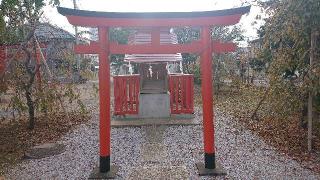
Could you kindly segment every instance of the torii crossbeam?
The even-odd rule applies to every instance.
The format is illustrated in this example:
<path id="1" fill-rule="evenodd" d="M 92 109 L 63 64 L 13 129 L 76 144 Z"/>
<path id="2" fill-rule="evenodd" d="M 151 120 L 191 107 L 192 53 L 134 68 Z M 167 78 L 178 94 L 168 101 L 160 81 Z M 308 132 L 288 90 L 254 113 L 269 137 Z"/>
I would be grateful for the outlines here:
<path id="1" fill-rule="evenodd" d="M 213 99 L 212 76 L 212 53 L 230 52 L 235 50 L 236 45 L 232 43 L 223 43 L 219 41 L 211 41 L 211 26 L 223 26 L 232 25 L 238 23 L 242 15 L 250 11 L 250 6 L 238 8 L 214 11 L 194 12 L 158 12 L 142 13 L 134 12 L 130 13 L 110 12 L 99 12 L 70 9 L 58 7 L 58 12 L 67 17 L 70 23 L 75 26 L 94 27 L 98 27 L 99 40 L 96 42 L 91 42 L 90 45 L 76 45 L 74 49 L 76 53 L 91 54 L 99 54 L 99 81 L 100 115 L 100 164 L 96 174 L 91 178 L 110 178 L 115 172 L 110 163 L 110 77 L 109 54 L 157 54 L 180 53 L 201 53 L 201 66 L 203 113 L 204 145 L 204 163 L 198 163 L 197 165 L 200 175 L 216 175 L 223 174 L 216 165 L 215 155 L 214 134 L 214 114 Z M 150 44 L 136 45 L 126 45 L 109 42 L 109 27 L 145 27 L 152 28 Z M 160 44 L 160 33 L 159 29 L 162 27 L 183 27 L 185 26 L 195 26 L 201 28 L 201 36 L 199 41 L 195 41 L 188 44 Z"/>

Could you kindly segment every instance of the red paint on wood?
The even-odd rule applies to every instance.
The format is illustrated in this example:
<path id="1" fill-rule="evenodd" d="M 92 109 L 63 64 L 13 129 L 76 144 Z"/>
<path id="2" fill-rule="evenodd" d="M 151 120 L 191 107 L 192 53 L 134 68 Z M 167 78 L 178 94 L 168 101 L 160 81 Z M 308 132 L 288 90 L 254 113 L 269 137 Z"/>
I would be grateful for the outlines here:
<path id="1" fill-rule="evenodd" d="M 170 108 L 172 114 L 173 108 L 173 102 L 174 104 L 173 97 L 173 85 L 174 87 L 172 76 L 168 76 L 168 78 L 169 84 L 168 82 L 169 86 L 170 98 Z"/>
<path id="2" fill-rule="evenodd" d="M 207 48 L 201 53 L 201 59 L 200 63 L 202 83 L 201 84 L 202 95 L 203 109 L 203 116 L 204 138 L 204 147 L 205 153 L 209 153 L 210 154 L 215 152 L 214 143 L 214 125 L 213 102 L 213 97 L 212 93 L 213 89 L 212 84 L 212 49 L 211 44 L 212 46 L 211 39 L 211 29 L 208 27 L 202 27 L 201 32 L 201 39 L 203 43 L 203 46 Z"/>
<path id="3" fill-rule="evenodd" d="M 91 42 L 90 45 L 86 45 L 82 44 L 74 45 L 74 49 L 75 53 L 80 54 L 99 54 L 100 50 L 100 46 L 98 42 Z"/>
<path id="4" fill-rule="evenodd" d="M 187 44 L 166 44 L 160 45 L 160 36 L 156 32 L 152 34 L 152 39 L 154 39 L 151 44 L 127 45 L 123 44 L 119 44 L 115 42 L 110 42 L 110 53 L 113 54 L 152 54 L 156 53 L 158 54 L 181 53 L 196 53 L 202 51 L 204 47 L 201 42 L 197 41 Z M 81 44 L 74 47 L 74 51 L 79 54 L 98 54 L 100 50 L 98 42 L 91 42 L 90 45 L 85 45 Z M 236 43 L 223 43 L 219 41 L 212 41 L 212 52 L 217 53 L 230 52 L 234 52 L 236 49 Z"/>
<path id="5" fill-rule="evenodd" d="M 151 44 L 155 46 L 156 45 L 160 45 L 160 27 L 154 27 L 153 29 L 152 27 L 151 36 Z"/>
<path id="6" fill-rule="evenodd" d="M 100 111 L 100 156 L 104 157 L 109 156 L 110 156 L 110 71 L 108 47 L 109 43 L 108 30 L 107 28 L 99 27 L 98 30 L 100 46 L 101 52 L 100 50 L 99 57 L 99 89 Z"/>
<path id="7" fill-rule="evenodd" d="M 194 82 L 193 77 L 190 77 L 190 81 L 189 79 L 190 85 L 190 89 L 189 87 L 190 91 L 190 108 L 192 108 L 193 110 L 194 104 Z"/>
<path id="8" fill-rule="evenodd" d="M 192 77 L 188 77 L 190 78 L 186 81 L 185 80 L 186 85 L 185 83 L 186 88 L 185 86 L 186 94 L 186 99 L 185 97 L 186 103 L 186 107 L 188 110 L 191 106 L 191 102 L 190 101 L 191 97 L 189 96 L 191 96 L 191 92 L 193 89 L 191 88 L 194 88 L 190 86 L 191 84 L 190 80 L 191 81 L 193 81 L 193 79 L 189 79 Z"/>
<path id="9" fill-rule="evenodd" d="M 169 77 L 169 82 L 170 100 L 170 104 L 171 114 L 193 113 L 194 112 L 193 105 L 193 99 L 191 91 L 193 91 L 193 83 L 192 85 L 193 79 L 193 75 L 187 74 L 170 74 Z M 188 87 L 187 84 L 191 84 Z"/>
<path id="10" fill-rule="evenodd" d="M 113 77 L 114 81 L 114 97 L 115 95 L 114 101 L 115 107 L 114 114 L 116 115 L 137 114 L 138 114 L 140 86 L 140 75 L 123 75 L 119 76 L 115 76 Z"/>
<path id="11" fill-rule="evenodd" d="M 219 41 L 215 40 L 216 41 L 212 41 L 212 51 L 215 53 L 231 52 L 234 52 L 236 49 L 236 44 L 234 43 L 223 43 Z"/>
<path id="12" fill-rule="evenodd" d="M 188 52 L 191 53 L 195 53 L 200 52 L 203 48 L 203 47 L 201 43 L 196 41 L 188 44 L 165 44 L 161 45 L 147 44 L 129 45 L 123 44 L 113 43 L 115 42 L 110 43 L 110 53 L 115 54 L 171 54 Z"/>

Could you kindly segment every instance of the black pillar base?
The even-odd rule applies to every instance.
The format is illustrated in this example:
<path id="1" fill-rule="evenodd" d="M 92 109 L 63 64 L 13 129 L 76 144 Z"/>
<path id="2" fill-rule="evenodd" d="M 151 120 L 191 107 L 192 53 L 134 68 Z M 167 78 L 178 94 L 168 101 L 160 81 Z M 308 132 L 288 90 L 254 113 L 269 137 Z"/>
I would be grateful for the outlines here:
<path id="1" fill-rule="evenodd" d="M 101 173 L 105 173 L 109 171 L 110 169 L 110 156 L 100 156 L 100 160 L 99 164 L 101 165 L 99 165 L 100 171 Z"/>
<path id="2" fill-rule="evenodd" d="M 215 159 L 215 153 L 205 153 L 205 168 L 210 169 L 215 169 L 216 165 L 215 164 L 216 160 Z"/>
<path id="3" fill-rule="evenodd" d="M 108 156 L 104 157 L 100 156 L 100 164 L 96 167 L 93 170 L 90 175 L 88 179 L 112 179 L 116 178 L 116 177 L 119 167 L 117 166 L 110 165 L 110 156 Z"/>
<path id="4" fill-rule="evenodd" d="M 88 179 L 114 179 L 116 178 L 119 167 L 117 166 L 115 166 L 111 165 L 109 171 L 105 173 L 101 173 L 100 170 L 99 166 L 98 166 L 95 168 L 93 170 L 90 175 Z"/>
<path id="5" fill-rule="evenodd" d="M 220 164 L 215 163 L 215 167 L 216 168 L 212 169 L 205 168 L 205 164 L 203 163 L 196 163 L 196 168 L 197 166 L 199 176 L 219 176 L 226 175 L 226 173 Z"/>
<path id="6" fill-rule="evenodd" d="M 205 153 L 205 163 L 196 163 L 197 168 L 200 176 L 213 176 L 226 175 L 226 172 L 222 169 L 221 165 L 216 163 L 215 154 L 213 153 Z"/>

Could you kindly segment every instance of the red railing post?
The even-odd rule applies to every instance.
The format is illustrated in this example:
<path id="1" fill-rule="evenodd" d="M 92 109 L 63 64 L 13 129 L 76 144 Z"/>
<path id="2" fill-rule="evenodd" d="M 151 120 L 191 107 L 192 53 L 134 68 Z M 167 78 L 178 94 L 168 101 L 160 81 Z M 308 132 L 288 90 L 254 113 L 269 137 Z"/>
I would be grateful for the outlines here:
<path id="1" fill-rule="evenodd" d="M 190 108 L 191 108 L 190 110 L 193 114 L 194 110 L 194 80 L 193 76 L 191 76 L 190 85 Z"/>
<path id="2" fill-rule="evenodd" d="M 114 75 L 113 80 L 113 86 L 114 98 L 114 102 L 117 102 L 118 95 L 116 89 L 116 88 L 118 85 L 117 84 L 117 80 L 115 79 L 117 79 Z M 118 104 L 116 103 L 114 103 L 114 113 L 116 114 L 118 110 Z"/>
<path id="3" fill-rule="evenodd" d="M 173 87 L 172 78 L 169 74 L 168 78 L 169 84 L 168 82 L 169 86 L 170 98 L 170 108 L 172 114 L 173 112 L 173 93 L 172 95 L 173 91 L 173 89 L 172 91 Z"/>
<path id="4" fill-rule="evenodd" d="M 138 114 L 139 112 L 139 100 L 140 86 L 140 76 L 136 76 L 136 83 L 135 87 L 136 87 L 135 95 L 135 99 L 136 109 L 135 113 Z"/>
<path id="5" fill-rule="evenodd" d="M 177 113 L 179 110 L 179 78 L 177 78 L 177 76 L 174 77 L 175 81 L 175 88 L 176 86 L 175 91 L 175 97 L 176 111 Z"/>

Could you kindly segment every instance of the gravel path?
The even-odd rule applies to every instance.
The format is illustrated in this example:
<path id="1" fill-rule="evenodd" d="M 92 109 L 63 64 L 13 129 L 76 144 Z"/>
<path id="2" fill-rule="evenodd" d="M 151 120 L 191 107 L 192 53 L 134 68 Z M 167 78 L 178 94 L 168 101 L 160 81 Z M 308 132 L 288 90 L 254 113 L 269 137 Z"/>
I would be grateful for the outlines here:
<path id="1" fill-rule="evenodd" d="M 164 176 L 167 179 L 222 179 L 226 178 L 231 179 L 320 179 L 319 175 L 315 174 L 309 170 L 302 168 L 299 163 L 274 150 L 273 148 L 267 145 L 258 137 L 238 124 L 235 119 L 223 114 L 218 111 L 216 118 L 216 138 L 217 158 L 227 172 L 227 176 L 215 178 L 209 177 L 199 177 L 194 163 L 203 161 L 202 140 L 202 125 L 182 126 L 153 126 L 117 128 L 112 128 L 112 163 L 121 166 L 118 175 L 118 179 L 137 179 L 155 177 L 152 179 L 162 179 Z M 67 146 L 66 151 L 62 154 L 38 160 L 26 160 L 12 169 L 10 169 L 5 177 L 12 179 L 86 179 L 98 161 L 98 116 L 95 114 L 90 122 L 80 126 L 68 135 L 62 138 L 60 142 Z M 198 109 L 196 118 L 201 121 L 201 114 Z"/>

